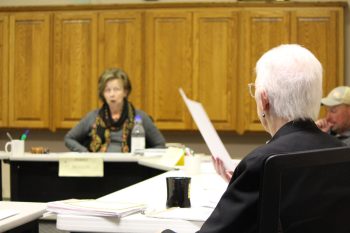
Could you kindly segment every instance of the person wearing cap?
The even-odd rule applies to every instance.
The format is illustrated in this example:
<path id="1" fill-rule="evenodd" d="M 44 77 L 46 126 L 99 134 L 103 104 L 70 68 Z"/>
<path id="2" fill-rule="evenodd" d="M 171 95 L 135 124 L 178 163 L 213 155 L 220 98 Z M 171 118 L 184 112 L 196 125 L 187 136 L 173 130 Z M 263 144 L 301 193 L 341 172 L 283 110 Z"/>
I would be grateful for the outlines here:
<path id="1" fill-rule="evenodd" d="M 326 97 L 321 99 L 321 104 L 327 108 L 327 114 L 325 118 L 317 120 L 316 124 L 322 131 L 327 132 L 335 136 L 342 141 L 348 145 L 350 145 L 350 87 L 346 86 L 340 86 L 333 89 Z"/>

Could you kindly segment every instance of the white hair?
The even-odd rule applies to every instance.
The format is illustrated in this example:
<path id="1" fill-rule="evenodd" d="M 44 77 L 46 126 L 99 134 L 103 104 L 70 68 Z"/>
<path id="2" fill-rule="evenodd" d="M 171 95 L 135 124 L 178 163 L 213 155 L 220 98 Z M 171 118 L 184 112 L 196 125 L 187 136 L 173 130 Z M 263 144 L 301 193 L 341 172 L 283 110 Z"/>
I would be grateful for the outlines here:
<path id="1" fill-rule="evenodd" d="M 292 44 L 288 45 L 281 45 L 266 52 L 259 60 L 256 65 L 256 97 L 260 98 L 258 94 L 264 89 L 267 93 L 270 105 L 270 111 L 277 116 L 290 121 L 300 119 L 317 119 L 319 113 L 322 94 L 322 66 L 316 57 L 308 50 L 300 45 Z"/>

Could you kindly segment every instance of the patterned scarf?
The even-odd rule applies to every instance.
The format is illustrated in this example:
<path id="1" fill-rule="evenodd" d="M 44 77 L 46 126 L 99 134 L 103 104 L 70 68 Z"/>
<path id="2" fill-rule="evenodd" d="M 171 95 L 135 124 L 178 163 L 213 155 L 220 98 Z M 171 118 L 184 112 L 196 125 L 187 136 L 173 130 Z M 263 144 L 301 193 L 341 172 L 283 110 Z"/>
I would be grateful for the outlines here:
<path id="1" fill-rule="evenodd" d="M 111 131 L 117 131 L 122 129 L 122 139 L 121 152 L 126 153 L 130 151 L 130 141 L 131 131 L 134 125 L 135 110 L 132 104 L 125 99 L 124 98 L 124 102 L 122 112 L 120 117 L 116 122 L 112 119 L 110 110 L 108 104 L 104 103 L 100 110 L 92 127 L 91 134 L 91 141 L 88 149 L 92 152 L 107 152 L 108 147 L 111 142 L 110 134 L 111 136 Z"/>

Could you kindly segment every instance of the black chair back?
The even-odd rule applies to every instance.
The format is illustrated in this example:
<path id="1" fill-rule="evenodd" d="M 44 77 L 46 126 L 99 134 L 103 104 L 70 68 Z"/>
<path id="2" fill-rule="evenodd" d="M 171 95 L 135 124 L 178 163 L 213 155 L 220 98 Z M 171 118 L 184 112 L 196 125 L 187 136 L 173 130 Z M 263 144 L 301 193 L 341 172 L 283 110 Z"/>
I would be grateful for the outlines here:
<path id="1" fill-rule="evenodd" d="M 342 147 L 340 148 L 334 148 L 299 152 L 287 154 L 275 155 L 268 158 L 265 163 L 260 191 L 259 233 L 275 233 L 279 232 L 288 233 L 350 233 L 350 147 Z"/>

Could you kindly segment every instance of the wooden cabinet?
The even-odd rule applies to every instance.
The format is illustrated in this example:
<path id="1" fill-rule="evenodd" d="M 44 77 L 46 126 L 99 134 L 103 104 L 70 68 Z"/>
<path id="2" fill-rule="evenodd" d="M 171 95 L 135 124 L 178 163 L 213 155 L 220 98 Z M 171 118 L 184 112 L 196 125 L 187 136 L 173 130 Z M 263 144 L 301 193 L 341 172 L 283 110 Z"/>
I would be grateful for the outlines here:
<path id="1" fill-rule="evenodd" d="M 233 130 L 236 126 L 236 113 L 232 110 L 237 108 L 236 99 L 238 72 L 239 62 L 238 64 L 239 35 L 237 32 L 239 27 L 238 16 L 238 11 L 216 9 L 210 11 L 200 12 L 194 12 L 194 33 L 193 46 L 194 50 L 193 83 L 193 98 L 202 103 L 208 114 L 216 129 L 223 130 Z"/>
<path id="2" fill-rule="evenodd" d="M 84 116 L 90 111 L 98 107 L 98 103 L 97 84 L 98 80 L 97 67 L 97 14 L 93 12 L 80 13 L 74 12 L 55 13 L 54 20 L 54 40 L 53 44 L 54 50 L 54 75 L 53 91 L 54 107 L 54 123 L 53 128 L 71 128 Z"/>
<path id="3" fill-rule="evenodd" d="M 132 84 L 132 91 L 130 97 L 129 95 L 130 100 L 136 108 L 143 109 L 144 105 L 145 87 L 143 54 L 144 56 L 143 42 L 143 13 L 139 11 L 127 11 L 104 12 L 99 14 L 99 60 L 98 58 L 99 66 L 99 75 L 107 68 L 114 67 L 118 67 L 123 69 L 128 74 Z"/>
<path id="4" fill-rule="evenodd" d="M 191 119 L 180 95 L 178 90 L 181 86 L 189 96 L 192 96 L 193 87 L 192 74 L 192 16 L 191 12 L 181 10 L 167 11 L 154 11 L 146 13 L 146 54 L 146 64 L 147 87 L 145 99 L 146 99 L 147 112 L 152 116 L 158 127 L 165 129 L 191 129 Z"/>
<path id="5" fill-rule="evenodd" d="M 300 44 L 304 46 L 314 53 L 315 55 L 320 61 L 323 67 L 323 91 L 324 95 L 328 94 L 333 88 L 343 83 L 344 79 L 344 68 L 343 59 L 344 55 L 343 32 L 344 27 L 343 22 L 343 11 L 332 8 L 327 9 L 317 8 L 311 9 L 299 9 L 292 11 L 292 42 Z M 323 111 L 320 115 L 324 115 Z"/>
<path id="6" fill-rule="evenodd" d="M 9 101 L 8 94 L 8 16 L 6 15 L 0 15 L 0 92 L 1 90 L 0 99 L 0 127 L 4 127 L 8 126 L 8 105 Z"/>
<path id="7" fill-rule="evenodd" d="M 290 42 L 290 13 L 284 10 L 272 9 L 263 9 L 259 8 L 257 9 L 253 9 L 242 13 L 243 23 L 242 22 L 243 27 L 241 31 L 241 41 L 243 49 L 242 51 L 243 57 L 241 69 L 240 84 L 240 88 L 238 93 L 239 105 L 238 112 L 239 114 L 237 131 L 241 133 L 247 130 L 254 131 L 261 130 L 262 128 L 257 115 L 255 99 L 250 96 L 248 89 L 248 83 L 255 82 L 255 65 L 258 59 L 268 50 L 281 44 L 288 43 Z"/>
<path id="8" fill-rule="evenodd" d="M 307 48 L 315 54 L 322 64 L 324 69 L 323 84 L 323 91 L 325 94 L 335 87 L 342 84 L 344 79 L 343 66 L 344 47 L 343 42 L 343 24 L 341 19 L 343 19 L 343 10 L 333 8 L 327 9 L 321 8 L 299 9 L 276 9 L 268 10 L 258 8 L 244 13 L 244 22 L 242 44 L 244 48 L 244 64 L 242 72 L 243 79 L 240 86 L 239 101 L 245 104 L 239 105 L 239 112 L 240 112 L 237 131 L 241 133 L 245 131 L 263 131 L 262 127 L 256 114 L 256 107 L 255 100 L 248 94 L 247 84 L 255 81 L 255 75 L 254 70 L 256 62 L 264 52 L 280 44 L 287 43 L 297 43 Z"/>
<path id="9" fill-rule="evenodd" d="M 50 79 L 51 75 L 50 70 L 50 19 L 51 15 L 48 13 L 16 13 L 10 15 L 9 40 L 9 70 L 8 103 L 9 118 L 8 127 L 49 128 L 50 101 L 49 97 L 50 91 Z"/>
<path id="10" fill-rule="evenodd" d="M 319 58 L 324 68 L 324 94 L 344 82 L 344 3 L 296 3 L 290 2 L 276 3 L 224 3 L 219 1 L 214 3 L 197 2 L 177 3 L 96 5 L 51 7 L 28 7 L 0 9 L 0 72 L 0 127 L 22 127 L 59 129 L 72 127 L 86 114 L 99 106 L 97 85 L 99 76 L 107 67 L 119 67 L 129 74 L 133 88 L 130 98 L 136 108 L 143 109 L 153 118 L 156 125 L 163 130 L 191 130 L 197 129 L 177 90 L 182 87 L 189 98 L 202 102 L 216 129 L 234 131 L 241 133 L 248 131 L 262 131 L 256 112 L 256 103 L 249 95 L 247 85 L 255 80 L 255 64 L 262 54 L 271 48 L 284 43 L 298 43 L 309 49 Z"/>
<path id="11" fill-rule="evenodd" d="M 231 10 L 218 9 L 214 11 L 201 11 L 187 12 L 182 10 L 172 11 L 154 11 L 146 13 L 146 42 L 148 46 L 146 50 L 147 63 L 146 67 L 147 71 L 147 110 L 153 117 L 156 123 L 160 128 L 173 129 L 194 129 L 195 126 L 183 101 L 179 94 L 179 88 L 182 87 L 188 96 L 202 103 L 217 129 L 226 130 L 233 130 L 236 122 L 235 115 L 231 109 L 236 107 L 236 97 L 235 92 L 236 88 L 238 44 L 238 34 L 234 32 L 238 31 L 238 13 Z"/>

